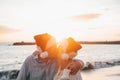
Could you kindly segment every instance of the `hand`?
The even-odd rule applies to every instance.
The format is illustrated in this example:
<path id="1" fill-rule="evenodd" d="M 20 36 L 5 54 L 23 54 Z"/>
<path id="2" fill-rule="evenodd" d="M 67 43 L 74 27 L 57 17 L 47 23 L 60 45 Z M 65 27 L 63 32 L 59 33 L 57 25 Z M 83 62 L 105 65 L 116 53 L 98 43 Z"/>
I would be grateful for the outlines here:
<path id="1" fill-rule="evenodd" d="M 71 70 L 70 74 L 73 75 L 74 75 L 81 69 L 81 65 L 80 62 L 76 61 L 72 61 L 67 67 L 67 69 L 70 69 Z"/>

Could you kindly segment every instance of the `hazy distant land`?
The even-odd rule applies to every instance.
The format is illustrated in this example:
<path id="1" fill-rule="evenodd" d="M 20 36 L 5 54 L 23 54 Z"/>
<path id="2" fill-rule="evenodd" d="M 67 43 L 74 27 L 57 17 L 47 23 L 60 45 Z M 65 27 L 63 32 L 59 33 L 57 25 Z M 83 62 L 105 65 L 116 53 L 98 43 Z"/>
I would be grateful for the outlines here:
<path id="1" fill-rule="evenodd" d="M 78 43 L 83 44 L 120 44 L 120 41 L 78 41 Z M 23 41 L 19 42 L 14 42 L 13 45 L 35 45 L 35 42 L 26 42 Z"/>
<path id="2" fill-rule="evenodd" d="M 35 45 L 35 42 L 26 42 L 23 41 L 19 42 L 14 42 L 13 45 Z"/>
<path id="3" fill-rule="evenodd" d="M 78 43 L 83 44 L 120 44 L 120 41 L 78 41 Z"/>

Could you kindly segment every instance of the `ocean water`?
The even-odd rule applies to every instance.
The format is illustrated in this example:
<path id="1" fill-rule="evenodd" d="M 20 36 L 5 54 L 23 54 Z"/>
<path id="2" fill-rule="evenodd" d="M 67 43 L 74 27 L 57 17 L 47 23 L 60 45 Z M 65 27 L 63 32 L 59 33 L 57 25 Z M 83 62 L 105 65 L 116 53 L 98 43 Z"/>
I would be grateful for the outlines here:
<path id="1" fill-rule="evenodd" d="M 84 61 L 85 65 L 87 65 L 86 63 L 88 62 L 93 63 L 97 63 L 95 64 L 94 64 L 96 68 L 96 69 L 89 70 L 83 71 L 82 70 L 82 75 L 84 80 L 120 80 L 120 45 L 102 44 L 96 45 L 98 44 L 91 45 L 93 44 L 82 44 L 83 48 L 82 49 L 78 51 L 78 55 L 74 58 L 79 59 L 80 59 Z M 12 43 L 0 43 L 0 69 L 1 73 L 3 71 L 15 70 L 19 70 L 20 69 L 22 64 L 27 56 L 31 55 L 34 51 L 35 49 L 36 51 L 36 46 L 34 45 L 27 45 L 17 46 L 13 46 Z M 7 80 L 11 80 L 13 79 L 9 79 Z M 1 77 L 0 80 L 2 80 Z M 110 66 L 107 65 L 109 64 Z M 107 63 L 104 63 L 105 62 Z M 99 65 L 96 65 L 97 64 Z M 97 69 L 98 68 L 100 69 Z"/>

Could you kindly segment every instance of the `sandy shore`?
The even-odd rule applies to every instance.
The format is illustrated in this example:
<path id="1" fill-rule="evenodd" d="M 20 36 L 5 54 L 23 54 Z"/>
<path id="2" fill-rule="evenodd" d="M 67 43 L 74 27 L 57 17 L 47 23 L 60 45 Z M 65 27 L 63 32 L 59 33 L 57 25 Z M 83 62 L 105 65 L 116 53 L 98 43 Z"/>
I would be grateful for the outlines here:
<path id="1" fill-rule="evenodd" d="M 120 80 L 120 66 L 115 66 L 113 67 L 103 68 L 90 70 L 86 71 L 82 71 L 82 74 L 83 80 Z"/>

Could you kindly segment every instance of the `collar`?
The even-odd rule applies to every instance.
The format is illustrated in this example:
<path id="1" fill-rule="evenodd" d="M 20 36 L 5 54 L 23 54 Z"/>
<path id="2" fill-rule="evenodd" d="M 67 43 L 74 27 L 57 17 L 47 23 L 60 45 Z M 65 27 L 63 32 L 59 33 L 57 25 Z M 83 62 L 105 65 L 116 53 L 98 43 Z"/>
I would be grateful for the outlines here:
<path id="1" fill-rule="evenodd" d="M 38 55 L 34 55 L 33 53 L 33 59 L 38 59 Z"/>

